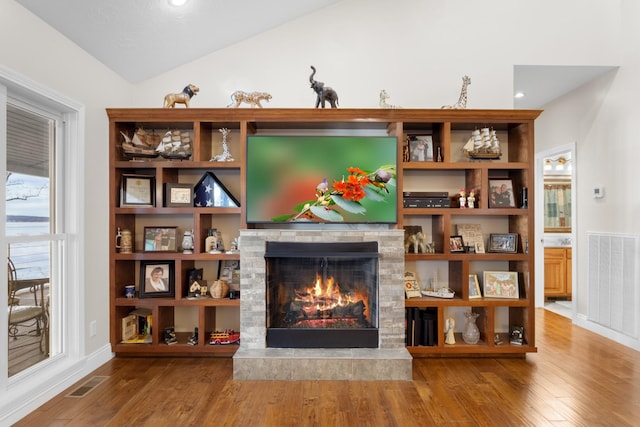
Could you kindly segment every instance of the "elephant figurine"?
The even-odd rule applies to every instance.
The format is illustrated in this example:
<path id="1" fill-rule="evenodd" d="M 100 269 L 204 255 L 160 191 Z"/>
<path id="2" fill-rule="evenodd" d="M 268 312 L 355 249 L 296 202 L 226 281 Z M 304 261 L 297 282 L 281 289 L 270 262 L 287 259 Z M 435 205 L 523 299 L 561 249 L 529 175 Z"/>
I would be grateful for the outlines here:
<path id="1" fill-rule="evenodd" d="M 309 78 L 310 83 L 312 89 L 317 93 L 315 108 L 318 108 L 322 103 L 322 108 L 325 108 L 325 103 L 328 101 L 330 104 L 331 108 L 337 108 L 338 104 L 338 96 L 335 90 L 329 87 L 325 87 L 323 82 L 319 82 L 313 79 L 317 69 L 313 66 L 311 66 L 312 72 Z"/>

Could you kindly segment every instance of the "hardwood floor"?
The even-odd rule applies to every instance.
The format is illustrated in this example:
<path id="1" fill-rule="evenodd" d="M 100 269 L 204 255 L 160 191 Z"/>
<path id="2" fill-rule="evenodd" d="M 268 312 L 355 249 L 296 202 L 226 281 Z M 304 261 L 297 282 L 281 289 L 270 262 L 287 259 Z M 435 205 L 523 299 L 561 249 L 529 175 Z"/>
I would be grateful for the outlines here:
<path id="1" fill-rule="evenodd" d="M 543 309 L 537 309 L 537 344 L 539 352 L 524 359 L 413 359 L 413 381 L 357 382 L 333 381 L 232 381 L 232 359 L 115 358 L 88 376 L 109 376 L 107 380 L 83 398 L 64 397 L 85 380 L 53 399 L 20 421 L 17 426 L 370 426 L 636 426 L 640 417 L 640 353 L 571 324 L 570 320 Z"/>

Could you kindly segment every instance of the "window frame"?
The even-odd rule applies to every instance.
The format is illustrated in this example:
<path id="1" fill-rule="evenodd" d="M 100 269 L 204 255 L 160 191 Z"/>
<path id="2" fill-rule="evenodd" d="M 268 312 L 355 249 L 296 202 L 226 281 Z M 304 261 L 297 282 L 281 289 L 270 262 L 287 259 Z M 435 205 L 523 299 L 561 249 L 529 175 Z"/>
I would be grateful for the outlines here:
<path id="1" fill-rule="evenodd" d="M 50 221 L 55 221 L 55 234 L 49 234 L 49 239 L 52 243 L 51 260 L 52 273 L 59 281 L 59 290 L 52 302 L 51 357 L 9 378 L 7 357 L 0 357 L 0 390 L 12 392 L 16 399 L 21 399 L 21 393 L 48 384 L 53 385 L 60 381 L 59 375 L 81 359 L 85 354 L 85 338 L 84 288 L 81 284 L 84 276 L 84 209 L 82 203 L 84 191 L 84 137 L 85 109 L 83 105 L 0 66 L 0 153 L 5 155 L 7 150 L 6 105 L 10 103 L 56 120 L 55 147 L 50 153 L 55 159 L 55 171 L 50 181 L 54 209 L 50 214 Z M 7 238 L 5 226 L 0 229 L 0 255 L 6 259 L 8 244 L 32 237 Z M 0 351 L 7 353 L 8 328 L 3 326 L 0 333 Z M 8 325 L 7 309 L 1 308 L 0 313 L 0 324 Z M 3 197 L 0 201 L 0 217 L 6 217 L 6 203 Z M 6 263 L 0 263 L 0 274 L 7 278 Z M 0 172 L 6 176 L 6 162 L 0 162 Z M 0 292 L 7 293 L 7 282 L 1 281 Z M 6 194 L 5 183 L 3 179 L 0 189 Z M 2 299 L 2 306 L 6 308 L 7 300 Z M 42 239 L 42 235 L 33 238 Z"/>

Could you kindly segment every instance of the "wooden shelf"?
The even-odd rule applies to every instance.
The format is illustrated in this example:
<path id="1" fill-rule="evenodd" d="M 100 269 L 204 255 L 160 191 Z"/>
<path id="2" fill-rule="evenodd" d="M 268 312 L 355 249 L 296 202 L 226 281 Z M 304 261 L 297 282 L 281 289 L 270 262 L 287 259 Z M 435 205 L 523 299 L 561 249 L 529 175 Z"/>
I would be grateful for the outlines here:
<path id="1" fill-rule="evenodd" d="M 143 344 L 121 344 L 121 319 L 135 307 L 147 307 L 153 310 L 155 329 L 165 327 L 173 323 L 175 309 L 196 310 L 198 330 L 224 329 L 224 319 L 220 319 L 215 310 L 228 307 L 239 311 L 239 300 L 188 300 L 183 297 L 187 270 L 203 265 L 209 270 L 220 261 L 239 261 L 239 254 L 208 254 L 202 249 L 208 228 L 220 227 L 227 242 L 247 228 L 245 209 L 246 165 L 246 136 L 258 133 L 275 134 L 282 131 L 288 135 L 316 133 L 373 134 L 386 133 L 397 138 L 398 228 L 423 223 L 436 248 L 435 254 L 405 254 L 405 263 L 423 268 L 431 263 L 447 264 L 450 285 L 456 292 L 455 299 L 419 298 L 405 301 L 407 307 L 433 307 L 438 313 L 438 345 L 431 347 L 408 347 L 413 355 L 441 356 L 463 354 L 479 355 L 520 354 L 535 351 L 534 286 L 534 224 L 532 207 L 489 209 L 488 204 L 489 179 L 512 179 L 515 191 L 525 185 L 529 190 L 529 200 L 534 201 L 534 121 L 542 111 L 535 110 L 359 109 L 243 109 L 211 108 L 167 109 L 157 108 L 125 109 L 111 108 L 106 110 L 109 118 L 110 209 L 110 336 L 113 350 L 117 353 L 179 355 L 232 355 L 235 346 L 210 346 L 201 339 L 198 346 L 190 346 L 185 343 L 169 346 L 163 343 Z M 476 345 L 445 345 L 441 326 L 449 310 L 482 310 L 482 337 L 509 333 L 496 328 L 497 311 L 508 311 L 509 326 L 517 325 L 525 327 L 527 346 L 494 345 L 492 341 Z M 150 130 L 178 129 L 190 132 L 193 139 L 193 155 L 188 161 L 174 161 L 155 159 L 148 161 L 129 161 L 121 153 L 122 132 L 132 135 L 139 127 Z M 225 184 L 240 202 L 239 208 L 163 208 L 164 183 L 191 183 L 207 170 L 225 177 Z M 501 228 L 499 232 L 518 233 L 522 242 L 528 241 L 528 253 L 523 253 L 522 246 L 516 254 L 492 253 L 481 254 L 451 253 L 447 244 L 457 222 L 488 223 L 492 229 Z M 521 286 L 520 299 L 468 299 L 467 276 L 487 264 L 520 273 L 528 279 Z M 124 299 L 124 284 L 135 283 L 139 287 L 139 263 L 146 260 L 175 261 L 176 298 Z M 195 249 L 193 254 L 149 252 L 141 252 L 142 228 L 146 225 L 178 225 L 179 234 L 188 229 L 194 231 Z M 446 191 L 452 196 L 462 187 L 477 190 L 477 209 L 442 208 L 402 208 L 402 191 Z M 502 159 L 493 161 L 471 161 L 461 156 L 460 149 L 467 134 L 482 126 L 490 126 L 499 132 L 504 149 Z M 155 179 L 155 207 L 119 207 L 121 175 L 132 173 L 152 175 Z M 430 133 L 435 147 L 441 150 L 442 162 L 401 162 L 405 137 L 409 133 Z M 116 228 L 131 230 L 137 243 L 134 253 L 124 255 L 115 251 Z M 232 162 L 209 162 L 220 149 L 218 128 L 231 129 L 229 148 L 236 159 Z M 154 338 L 159 341 L 160 331 L 154 330 Z"/>

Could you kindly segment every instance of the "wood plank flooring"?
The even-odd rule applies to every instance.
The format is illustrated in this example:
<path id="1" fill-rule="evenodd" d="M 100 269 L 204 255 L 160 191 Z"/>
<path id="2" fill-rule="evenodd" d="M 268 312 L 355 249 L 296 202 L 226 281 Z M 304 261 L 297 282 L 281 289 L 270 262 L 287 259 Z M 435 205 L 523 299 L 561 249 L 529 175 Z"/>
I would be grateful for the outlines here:
<path id="1" fill-rule="evenodd" d="M 543 309 L 537 309 L 537 353 L 527 355 L 527 359 L 413 359 L 413 381 L 358 382 L 338 381 L 232 381 L 232 359 L 115 358 L 89 375 L 110 377 L 82 399 L 64 397 L 85 380 L 48 402 L 16 424 L 18 426 L 362 426 L 636 426 L 640 417 L 640 353 L 573 325 L 568 319 Z"/>

